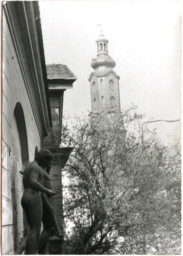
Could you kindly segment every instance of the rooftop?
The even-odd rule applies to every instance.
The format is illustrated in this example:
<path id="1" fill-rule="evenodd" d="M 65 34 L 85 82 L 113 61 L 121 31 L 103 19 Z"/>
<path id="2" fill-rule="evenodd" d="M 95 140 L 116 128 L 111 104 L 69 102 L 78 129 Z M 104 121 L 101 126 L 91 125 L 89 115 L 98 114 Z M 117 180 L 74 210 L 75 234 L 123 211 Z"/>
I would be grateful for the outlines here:
<path id="1" fill-rule="evenodd" d="M 48 64 L 50 65 L 46 65 L 47 73 L 47 79 L 51 80 L 56 79 L 72 80 L 76 80 L 76 76 L 72 73 L 66 65 L 58 64 Z"/>

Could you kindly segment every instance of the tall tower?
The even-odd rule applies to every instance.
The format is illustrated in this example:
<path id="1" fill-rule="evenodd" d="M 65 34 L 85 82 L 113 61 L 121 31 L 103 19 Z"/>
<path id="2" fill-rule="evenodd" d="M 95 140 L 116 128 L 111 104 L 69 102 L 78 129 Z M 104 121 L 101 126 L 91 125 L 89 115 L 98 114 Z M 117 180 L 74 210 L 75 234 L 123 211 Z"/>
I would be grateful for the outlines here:
<path id="1" fill-rule="evenodd" d="M 101 34 L 96 42 L 97 46 L 97 57 L 94 59 L 92 59 L 91 66 L 94 70 L 90 75 L 89 79 L 90 85 L 91 105 L 91 109 L 92 113 L 111 112 L 120 112 L 120 104 L 119 85 L 119 81 L 120 77 L 112 70 L 116 65 L 115 61 L 108 55 L 108 40 Z"/>

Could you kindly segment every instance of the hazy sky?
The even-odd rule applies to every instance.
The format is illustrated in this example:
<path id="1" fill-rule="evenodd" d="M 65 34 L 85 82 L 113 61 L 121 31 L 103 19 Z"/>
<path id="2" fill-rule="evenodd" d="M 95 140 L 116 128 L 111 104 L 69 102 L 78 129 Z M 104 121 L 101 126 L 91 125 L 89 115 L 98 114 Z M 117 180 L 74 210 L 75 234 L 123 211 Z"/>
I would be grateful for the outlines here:
<path id="1" fill-rule="evenodd" d="M 85 113 L 90 110 L 90 90 L 88 78 L 93 69 L 90 67 L 91 59 L 96 57 L 96 44 L 95 42 L 99 35 L 100 30 L 97 24 L 102 24 L 103 32 L 105 36 L 109 41 L 109 54 L 116 62 L 115 72 L 120 76 L 120 88 L 121 108 L 126 107 L 132 103 L 138 106 L 138 112 L 147 114 L 147 120 L 156 119 L 180 119 L 180 46 L 181 30 L 180 3 L 176 1 L 135 1 L 117 1 L 113 0 L 109 1 L 99 0 L 81 1 L 61 1 L 40 1 L 40 7 L 45 55 L 47 64 L 57 63 L 66 64 L 77 77 L 73 90 L 69 90 L 65 93 L 64 102 L 64 114 L 69 115 Z M 166 134 L 170 138 L 172 133 L 177 133 L 177 124 L 164 124 L 160 125 L 161 134 L 165 128 Z"/>

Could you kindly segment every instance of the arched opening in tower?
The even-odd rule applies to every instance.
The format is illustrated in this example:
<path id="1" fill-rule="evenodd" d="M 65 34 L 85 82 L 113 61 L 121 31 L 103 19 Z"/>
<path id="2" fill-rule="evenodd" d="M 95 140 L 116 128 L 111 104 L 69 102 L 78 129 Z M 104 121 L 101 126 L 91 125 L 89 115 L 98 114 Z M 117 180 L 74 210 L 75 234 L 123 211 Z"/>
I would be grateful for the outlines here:
<path id="1" fill-rule="evenodd" d="M 104 83 L 102 78 L 100 81 L 100 87 L 103 91 L 104 87 Z"/>
<path id="2" fill-rule="evenodd" d="M 101 107 L 103 110 L 104 106 L 104 96 L 102 96 L 101 99 Z"/>
<path id="3" fill-rule="evenodd" d="M 112 90 L 114 89 L 114 81 L 111 79 L 109 82 L 109 89 Z"/>
<path id="4" fill-rule="evenodd" d="M 110 102 L 110 106 L 113 110 L 115 106 L 115 98 L 112 96 L 111 95 Z"/>

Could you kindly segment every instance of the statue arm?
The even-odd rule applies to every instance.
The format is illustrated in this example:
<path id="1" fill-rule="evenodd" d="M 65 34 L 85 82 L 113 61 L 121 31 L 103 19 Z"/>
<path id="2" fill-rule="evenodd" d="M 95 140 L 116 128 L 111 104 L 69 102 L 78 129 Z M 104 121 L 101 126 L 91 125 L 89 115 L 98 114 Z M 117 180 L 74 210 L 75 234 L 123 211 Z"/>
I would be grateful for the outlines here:
<path id="1" fill-rule="evenodd" d="M 51 195 L 54 195 L 55 193 L 53 191 L 46 188 L 38 181 L 39 177 L 40 174 L 38 170 L 32 170 L 30 174 L 30 187 L 35 190 L 38 191 Z"/>

